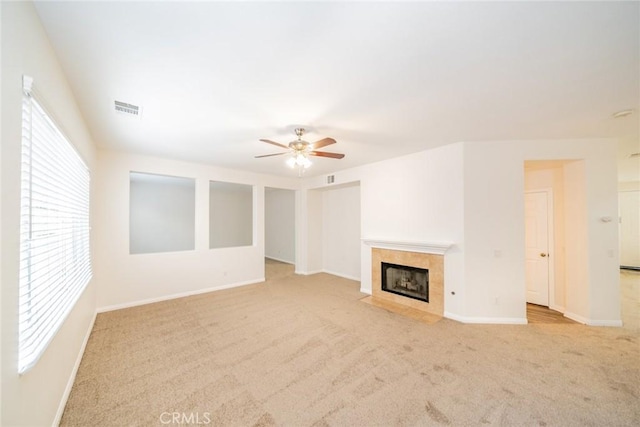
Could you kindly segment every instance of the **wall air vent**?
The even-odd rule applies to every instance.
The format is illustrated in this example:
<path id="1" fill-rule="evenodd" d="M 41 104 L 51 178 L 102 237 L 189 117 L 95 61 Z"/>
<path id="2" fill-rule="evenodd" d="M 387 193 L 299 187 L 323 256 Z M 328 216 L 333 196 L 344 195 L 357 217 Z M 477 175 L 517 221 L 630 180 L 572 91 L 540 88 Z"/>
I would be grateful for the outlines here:
<path id="1" fill-rule="evenodd" d="M 141 108 L 139 106 L 119 101 L 114 100 L 115 111 L 121 114 L 124 114 L 135 117 L 140 117 L 141 112 Z"/>
<path id="2" fill-rule="evenodd" d="M 335 181 L 335 176 L 333 175 L 328 175 L 327 178 L 327 183 L 330 184 L 334 183 Z"/>

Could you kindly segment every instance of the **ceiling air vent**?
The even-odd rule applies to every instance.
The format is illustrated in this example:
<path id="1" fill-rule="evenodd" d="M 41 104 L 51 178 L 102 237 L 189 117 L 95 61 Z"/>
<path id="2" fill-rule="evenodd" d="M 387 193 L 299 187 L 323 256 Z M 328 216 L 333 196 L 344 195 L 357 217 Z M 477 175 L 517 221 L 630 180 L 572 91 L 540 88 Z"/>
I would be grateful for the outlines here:
<path id="1" fill-rule="evenodd" d="M 129 115 L 135 117 L 140 117 L 140 107 L 135 105 L 115 100 L 114 102 L 115 106 L 115 111 L 121 114 Z"/>

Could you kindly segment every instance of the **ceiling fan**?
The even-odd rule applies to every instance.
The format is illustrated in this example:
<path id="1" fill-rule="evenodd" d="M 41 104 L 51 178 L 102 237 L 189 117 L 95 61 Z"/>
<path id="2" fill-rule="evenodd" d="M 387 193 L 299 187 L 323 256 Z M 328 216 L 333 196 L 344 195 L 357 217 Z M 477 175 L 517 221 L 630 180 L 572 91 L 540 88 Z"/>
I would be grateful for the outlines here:
<path id="1" fill-rule="evenodd" d="M 295 132 L 297 139 L 286 145 L 266 139 L 260 139 L 260 141 L 286 149 L 287 151 L 279 153 L 255 156 L 255 158 L 261 158 L 289 154 L 292 156 L 287 160 L 287 164 L 292 167 L 298 166 L 302 170 L 307 168 L 312 164 L 308 157 L 313 156 L 340 159 L 344 158 L 345 154 L 320 151 L 316 149 L 337 143 L 333 138 L 324 138 L 313 143 L 302 140 L 305 130 L 304 128 L 296 128 Z"/>

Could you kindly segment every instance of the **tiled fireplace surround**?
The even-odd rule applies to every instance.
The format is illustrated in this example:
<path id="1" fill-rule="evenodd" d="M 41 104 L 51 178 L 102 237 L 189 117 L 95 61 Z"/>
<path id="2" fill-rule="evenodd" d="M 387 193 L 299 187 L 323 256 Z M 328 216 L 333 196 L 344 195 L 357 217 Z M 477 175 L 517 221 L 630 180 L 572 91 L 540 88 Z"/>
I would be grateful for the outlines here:
<path id="1" fill-rule="evenodd" d="M 373 300 L 385 301 L 406 306 L 420 311 L 442 317 L 444 313 L 444 254 L 450 245 L 440 243 L 436 244 L 397 242 L 363 239 L 365 243 L 372 247 L 372 296 Z M 381 266 L 382 262 L 428 269 L 429 273 L 429 303 L 425 302 L 381 290 Z"/>

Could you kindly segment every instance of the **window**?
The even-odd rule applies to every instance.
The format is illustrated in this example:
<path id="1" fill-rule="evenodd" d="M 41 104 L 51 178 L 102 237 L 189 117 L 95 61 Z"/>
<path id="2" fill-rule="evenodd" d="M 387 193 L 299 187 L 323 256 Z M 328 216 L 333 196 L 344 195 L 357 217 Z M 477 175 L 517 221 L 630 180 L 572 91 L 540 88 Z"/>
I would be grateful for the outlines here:
<path id="1" fill-rule="evenodd" d="M 64 321 L 92 277 L 89 238 L 89 213 L 90 179 L 89 170 L 78 154 L 40 105 L 31 95 L 29 87 L 25 87 L 22 116 L 22 161 L 21 184 L 19 305 L 19 373 L 25 372 L 36 363 Z M 27 80 L 25 76 L 25 86 L 29 86 Z"/>

